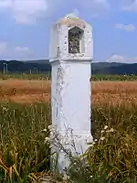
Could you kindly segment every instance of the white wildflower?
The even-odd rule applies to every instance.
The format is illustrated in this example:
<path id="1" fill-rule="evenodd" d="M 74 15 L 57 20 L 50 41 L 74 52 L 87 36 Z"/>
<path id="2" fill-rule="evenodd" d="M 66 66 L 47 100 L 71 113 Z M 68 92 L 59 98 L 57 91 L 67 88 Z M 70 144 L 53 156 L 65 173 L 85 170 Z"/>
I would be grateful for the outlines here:
<path id="1" fill-rule="evenodd" d="M 108 127 L 109 126 L 105 125 L 104 130 L 108 129 Z"/>
<path id="2" fill-rule="evenodd" d="M 112 127 L 111 129 L 106 131 L 108 133 L 114 132 L 114 129 Z"/>
<path id="3" fill-rule="evenodd" d="M 50 142 L 50 138 L 48 137 L 46 137 L 44 141 L 45 144 Z"/>
<path id="4" fill-rule="evenodd" d="M 92 142 L 91 142 L 90 146 L 93 147 L 94 146 L 96 142 L 94 141 Z"/>
<path id="5" fill-rule="evenodd" d="M 53 136 L 54 135 L 52 131 L 50 132 L 50 136 Z"/>
<path id="6" fill-rule="evenodd" d="M 50 137 L 53 141 L 55 137 L 55 136 L 51 131 L 50 136 Z"/>
<path id="7" fill-rule="evenodd" d="M 104 130 L 101 130 L 101 133 L 104 133 Z"/>
<path id="8" fill-rule="evenodd" d="M 5 112 L 9 111 L 7 110 L 9 109 L 4 106 L 2 106 L 3 111 Z"/>
<path id="9" fill-rule="evenodd" d="M 90 175 L 90 178 L 93 178 L 93 175 Z"/>
<path id="10" fill-rule="evenodd" d="M 101 137 L 100 139 L 101 141 L 105 140 L 105 137 Z"/>
<path id="11" fill-rule="evenodd" d="M 96 139 L 93 141 L 97 142 L 99 140 Z"/>
<path id="12" fill-rule="evenodd" d="M 43 132 L 47 132 L 47 129 L 43 129 Z"/>
<path id="13" fill-rule="evenodd" d="M 95 145 L 95 141 L 93 141 L 92 144 Z"/>
<path id="14" fill-rule="evenodd" d="M 94 145 L 95 144 L 90 144 L 90 147 L 93 147 Z"/>
<path id="15" fill-rule="evenodd" d="M 109 132 L 114 132 L 114 129 L 112 127 Z"/>
<path id="16" fill-rule="evenodd" d="M 52 129 L 52 125 L 49 125 L 48 128 L 50 131 Z"/>

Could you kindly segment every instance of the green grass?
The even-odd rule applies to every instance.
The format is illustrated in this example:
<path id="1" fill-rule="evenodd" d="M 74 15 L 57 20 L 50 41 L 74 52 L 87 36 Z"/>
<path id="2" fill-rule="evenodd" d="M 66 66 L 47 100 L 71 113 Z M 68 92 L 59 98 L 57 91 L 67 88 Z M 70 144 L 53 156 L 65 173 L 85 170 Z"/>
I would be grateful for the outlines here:
<path id="1" fill-rule="evenodd" d="M 50 80 L 51 78 L 51 77 L 50 73 L 37 73 L 39 74 L 33 73 L 10 73 L 4 74 L 0 72 L 0 79 L 6 80 L 11 78 L 14 79 L 32 80 Z M 93 80 L 91 81 L 133 81 L 137 80 L 137 75 L 131 74 L 133 75 L 111 75 L 107 74 L 105 75 L 98 74 L 96 75 L 92 75 L 91 79 Z"/>
<path id="2" fill-rule="evenodd" d="M 87 159 L 88 168 L 84 166 L 78 162 L 73 167 L 70 172 L 70 176 L 75 182 L 80 183 L 90 182 L 88 183 L 110 183 L 108 182 L 115 183 L 137 183 L 137 105 L 133 104 L 133 105 L 129 107 L 124 104 L 120 106 L 113 106 L 103 105 L 93 107 L 93 113 L 96 125 L 97 130 L 95 139 L 85 156 Z"/>
<path id="3" fill-rule="evenodd" d="M 96 130 L 95 144 L 92 144 L 85 156 L 88 162 L 88 167 L 83 165 L 80 161 L 76 161 L 69 170 L 69 174 L 71 181 L 78 183 L 106 183 L 110 182 L 115 183 L 137 183 L 137 105 L 134 104 L 130 107 L 124 104 L 119 106 L 103 105 L 97 106 L 93 105 L 93 116 L 95 120 Z M 49 171 L 49 145 L 44 143 L 45 137 L 49 135 L 49 131 L 43 132 L 43 129 L 47 129 L 47 128 L 51 121 L 51 111 L 50 104 L 43 103 L 30 105 L 9 103 L 5 104 L 0 104 L 0 182 L 9 183 L 26 183 L 37 173 L 43 171 Z M 115 132 L 108 132 L 112 127 Z M 108 127 L 105 131 L 104 126 L 107 125 Z M 100 131 L 104 129 L 104 131 Z"/>
<path id="4" fill-rule="evenodd" d="M 15 79 L 30 80 L 49 80 L 50 78 L 50 74 L 47 73 L 43 74 L 45 73 L 38 74 L 40 73 L 36 74 L 31 73 L 33 74 L 25 73 L 10 73 L 4 74 L 0 72 L 0 79 L 6 80 L 9 79 Z"/>
<path id="5" fill-rule="evenodd" d="M 99 74 L 97 75 L 92 75 L 91 79 L 93 80 L 91 81 L 136 81 L 137 79 L 137 75 L 107 75 L 109 74 L 103 75 L 104 74 L 100 75 Z"/>
<path id="6" fill-rule="evenodd" d="M 48 104 L 43 104 L 25 105 L 15 104 L 9 103 L 11 104 L 1 104 L 0 107 L 0 166 L 1 164 L 0 173 L 0 177 L 2 182 L 2 177 L 5 177 L 5 172 L 7 177 L 5 179 L 5 183 L 9 181 L 9 182 L 13 181 L 26 182 L 30 179 L 27 178 L 33 173 L 45 170 L 49 170 L 49 146 L 44 144 L 45 137 L 49 135 L 49 132 L 42 132 L 42 130 L 47 128 L 50 123 L 50 110 Z"/>

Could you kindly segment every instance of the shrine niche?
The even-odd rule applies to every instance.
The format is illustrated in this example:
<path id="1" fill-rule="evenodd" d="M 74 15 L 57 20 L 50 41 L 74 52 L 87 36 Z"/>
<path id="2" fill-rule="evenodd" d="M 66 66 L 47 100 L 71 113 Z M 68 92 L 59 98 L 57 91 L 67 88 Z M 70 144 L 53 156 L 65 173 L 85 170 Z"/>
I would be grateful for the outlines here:
<path id="1" fill-rule="evenodd" d="M 70 29 L 68 33 L 68 47 L 69 53 L 74 54 L 78 53 L 82 53 L 84 47 L 83 46 L 83 39 L 84 31 L 78 27 L 74 27 Z"/>

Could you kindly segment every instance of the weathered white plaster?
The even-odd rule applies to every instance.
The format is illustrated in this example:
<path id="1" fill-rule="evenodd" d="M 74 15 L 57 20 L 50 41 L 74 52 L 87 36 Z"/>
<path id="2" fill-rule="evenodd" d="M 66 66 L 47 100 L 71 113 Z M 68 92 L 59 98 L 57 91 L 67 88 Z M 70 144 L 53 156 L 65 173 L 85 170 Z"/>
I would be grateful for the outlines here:
<path id="1" fill-rule="evenodd" d="M 91 86 L 90 82 L 91 72 L 91 61 L 93 57 L 93 50 L 92 29 L 90 25 L 85 22 L 74 15 L 70 14 L 61 20 L 56 23 L 53 27 L 51 35 L 50 56 L 50 61 L 52 65 L 52 87 L 51 85 L 52 93 L 52 123 L 58 133 L 59 132 L 62 136 L 62 143 L 65 148 L 70 149 L 73 153 L 77 152 L 77 155 L 83 153 L 87 150 L 88 146 L 87 142 L 92 141 L 91 132 L 91 118 Z M 73 54 L 69 53 L 68 48 L 68 34 L 69 30 L 74 27 L 78 27 L 83 31 L 82 44 L 82 48 L 80 53 Z M 59 152 L 58 166 L 61 172 L 68 164 L 66 160 L 63 152 L 59 151 L 59 148 L 54 147 L 54 145 L 52 142 L 52 152 L 54 151 Z M 71 134 L 68 135 L 68 128 L 73 134 L 73 139 L 75 143 L 75 149 L 71 144 Z M 64 142 L 67 141 L 67 143 Z"/>

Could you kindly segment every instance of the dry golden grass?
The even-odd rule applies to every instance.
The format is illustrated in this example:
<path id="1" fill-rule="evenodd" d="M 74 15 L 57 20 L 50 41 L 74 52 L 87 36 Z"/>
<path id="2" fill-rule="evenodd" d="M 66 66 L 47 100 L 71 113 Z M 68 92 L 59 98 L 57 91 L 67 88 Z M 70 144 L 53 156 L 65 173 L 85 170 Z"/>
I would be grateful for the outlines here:
<path id="1" fill-rule="evenodd" d="M 137 82 L 135 81 L 97 81 L 92 83 L 92 94 L 93 102 L 96 103 L 103 103 L 119 104 L 124 103 L 129 104 L 133 102 L 137 103 Z"/>
<path id="2" fill-rule="evenodd" d="M 3 101 L 10 101 L 22 103 L 29 103 L 43 101 L 49 101 L 50 99 L 50 82 L 46 81 L 38 80 L 19 80 L 12 79 L 8 80 L 0 80 L 0 100 Z"/>
<path id="3" fill-rule="evenodd" d="M 0 80 L 0 100 L 3 101 L 12 101 L 22 103 L 30 103 L 44 101 L 50 101 L 50 96 L 51 98 L 50 91 L 50 83 L 49 81 L 35 80 L 18 80 L 13 79 L 9 80 Z M 123 82 L 119 81 L 112 82 L 114 81 L 94 81 L 96 82 L 92 82 L 92 94 L 93 102 L 96 103 L 102 103 L 104 102 L 116 104 L 119 103 L 124 102 L 128 103 L 133 102 L 137 102 L 137 82 L 135 81 L 127 81 Z"/>

